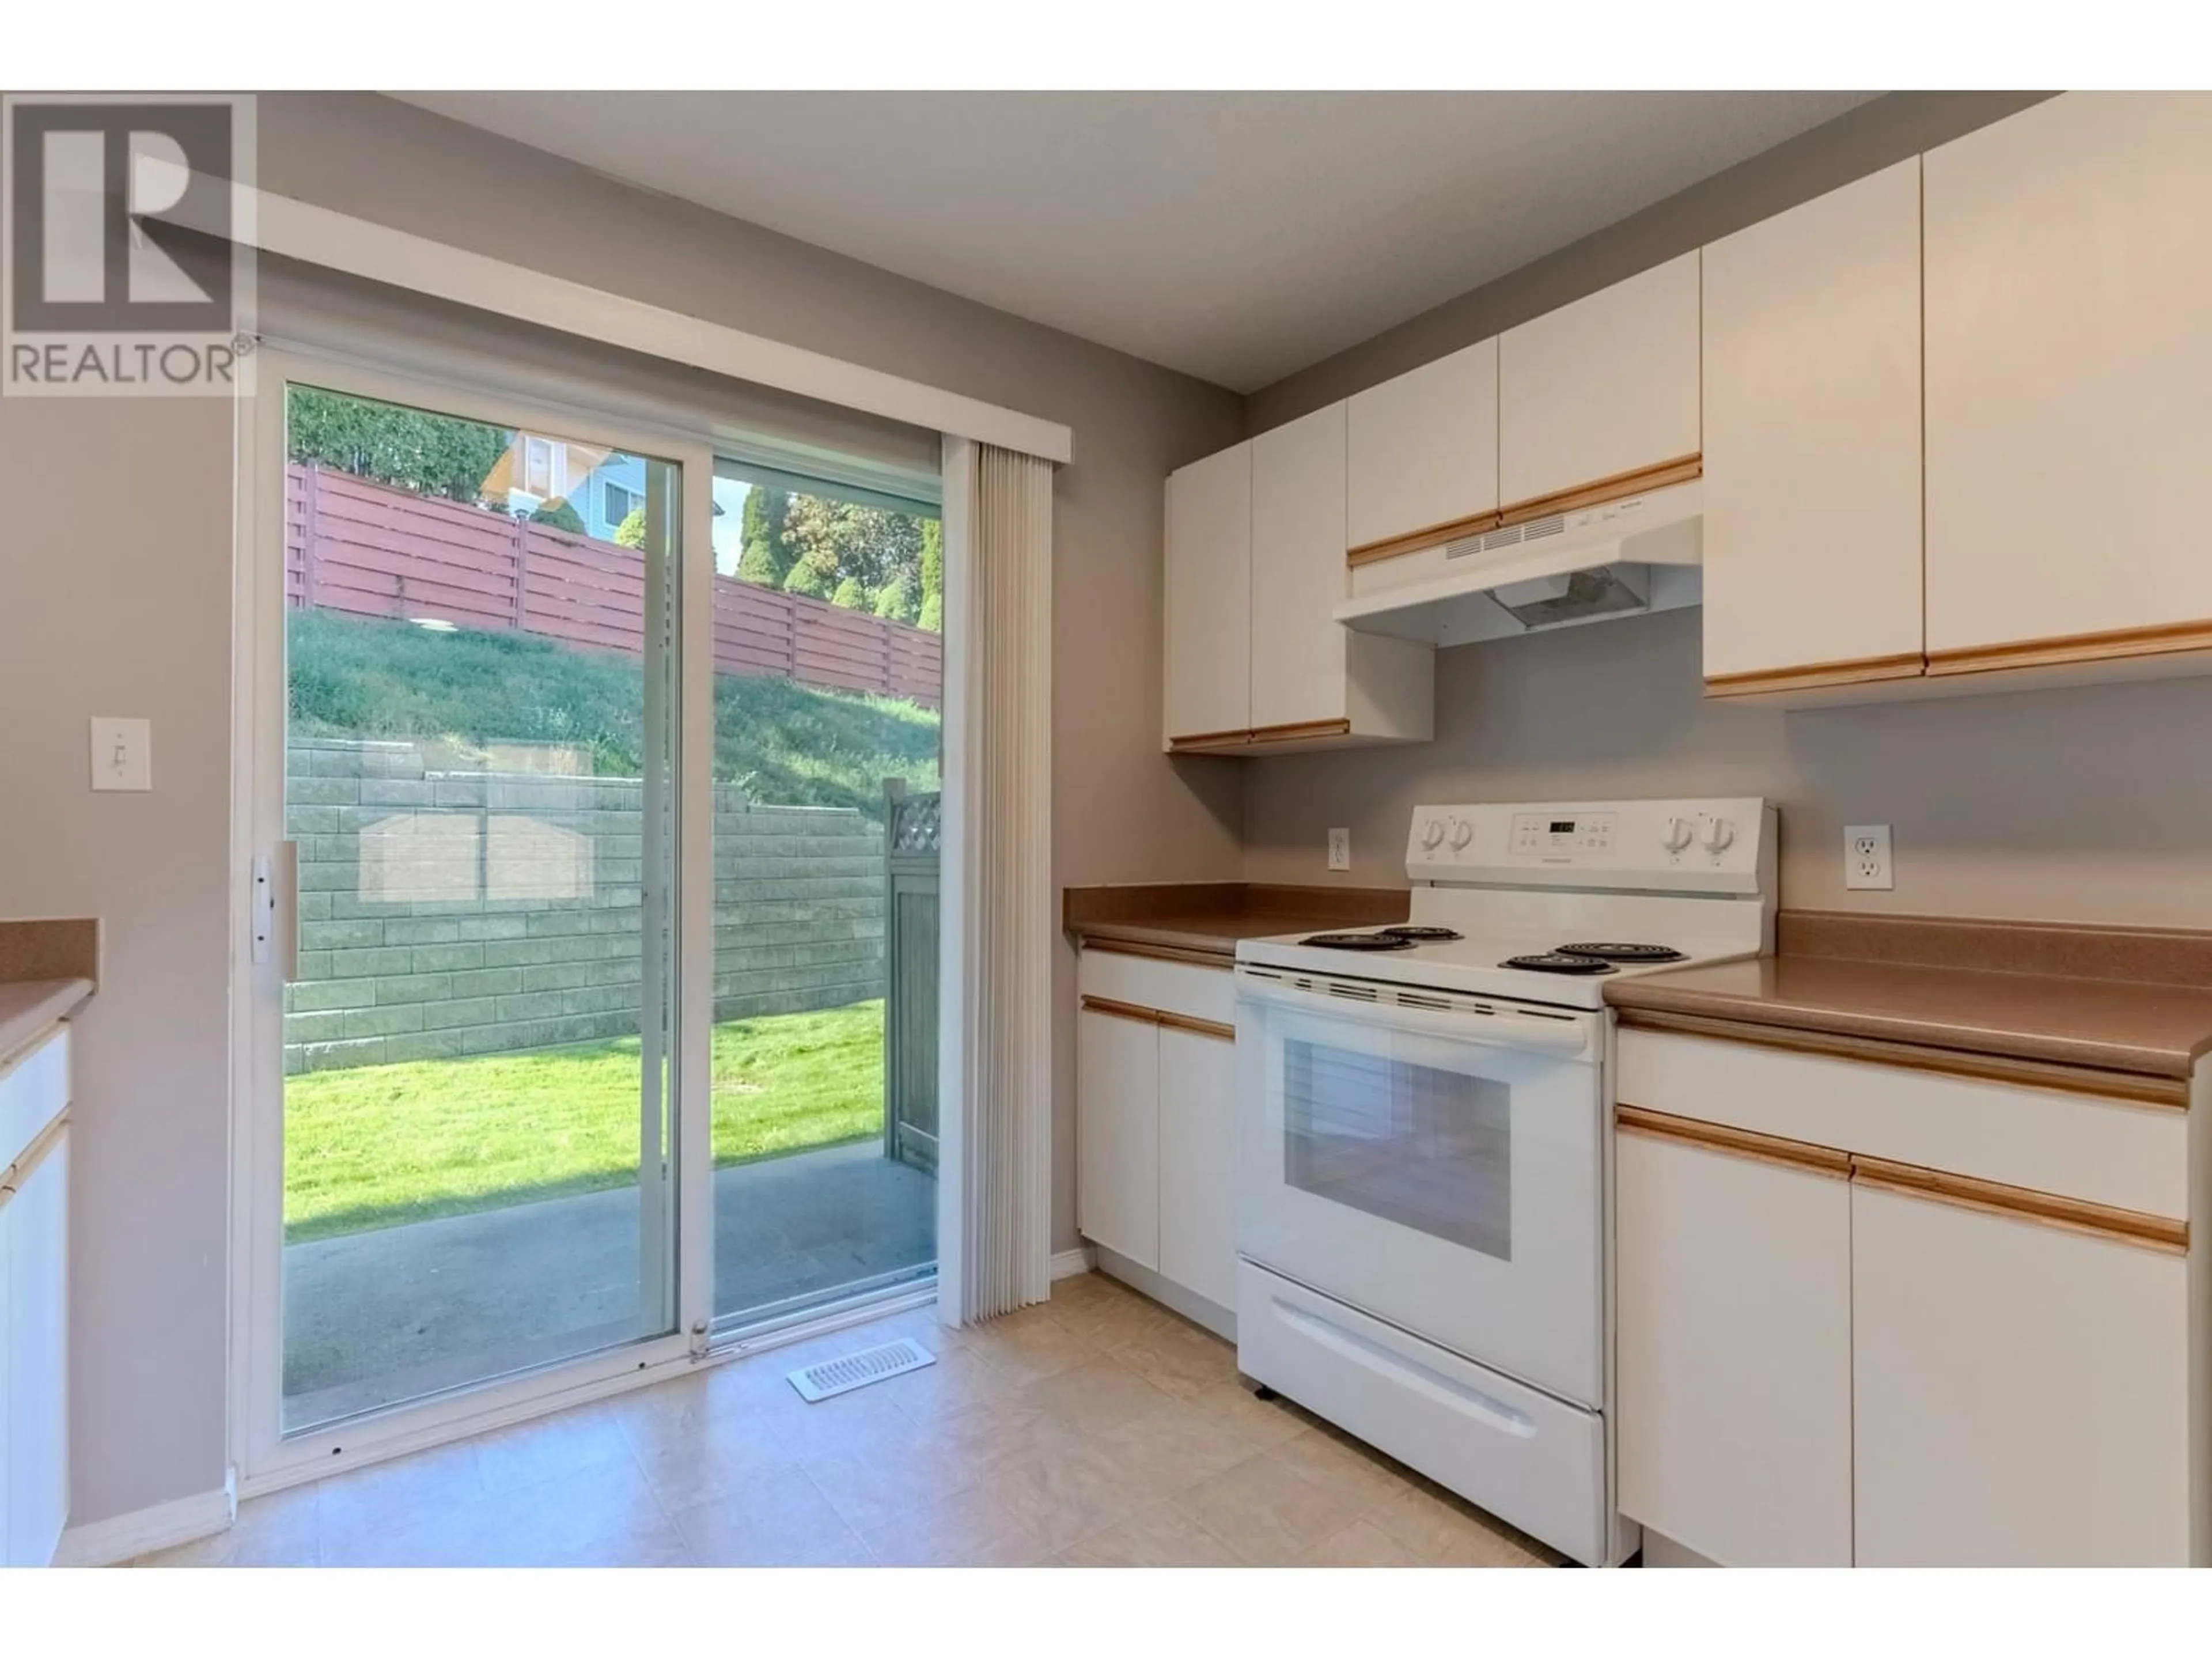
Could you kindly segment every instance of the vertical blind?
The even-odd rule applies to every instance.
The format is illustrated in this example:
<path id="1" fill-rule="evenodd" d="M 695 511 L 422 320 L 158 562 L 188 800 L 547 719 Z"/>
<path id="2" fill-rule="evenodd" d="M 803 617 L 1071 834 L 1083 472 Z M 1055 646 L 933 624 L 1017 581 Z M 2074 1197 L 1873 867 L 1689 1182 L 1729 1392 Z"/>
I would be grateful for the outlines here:
<path id="1" fill-rule="evenodd" d="M 966 1323 L 1046 1299 L 1049 1291 L 1052 944 L 1050 749 L 1052 465 L 1039 459 L 948 437 L 945 468 L 947 610 L 945 914 L 944 972 L 962 985 L 941 1064 L 948 1142 L 940 1161 L 940 1303 L 946 1319 Z"/>

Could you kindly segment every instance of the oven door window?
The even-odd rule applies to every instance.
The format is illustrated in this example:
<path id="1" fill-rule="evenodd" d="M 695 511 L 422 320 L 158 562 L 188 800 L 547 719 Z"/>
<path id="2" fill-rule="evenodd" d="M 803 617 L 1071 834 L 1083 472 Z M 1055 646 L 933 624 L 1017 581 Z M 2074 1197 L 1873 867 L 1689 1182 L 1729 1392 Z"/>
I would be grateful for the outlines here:
<path id="1" fill-rule="evenodd" d="M 1285 1177 L 1288 1184 L 1326 1200 L 1355 1209 L 1505 1261 L 1512 1259 L 1510 1087 L 1504 1082 L 1307 1041 L 1290 1040 L 1284 1044 Z"/>

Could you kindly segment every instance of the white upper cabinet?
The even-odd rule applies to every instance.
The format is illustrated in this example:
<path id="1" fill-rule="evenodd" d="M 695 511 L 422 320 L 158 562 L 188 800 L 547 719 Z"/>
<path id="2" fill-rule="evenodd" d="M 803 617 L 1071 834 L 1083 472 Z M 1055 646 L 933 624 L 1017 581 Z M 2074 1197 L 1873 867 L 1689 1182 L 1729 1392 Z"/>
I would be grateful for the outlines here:
<path id="1" fill-rule="evenodd" d="M 1720 240 L 1704 250 L 1704 669 L 1711 688 L 1722 693 L 1916 677 L 1923 671 L 1920 161 L 1917 156 Z"/>
<path id="2" fill-rule="evenodd" d="M 1498 509 L 1498 340 L 1486 340 L 1355 395 L 1349 400 L 1347 424 L 1348 475 L 1346 550 L 1378 550 L 1387 544 L 1449 538 L 1467 520 L 1485 519 Z"/>
<path id="3" fill-rule="evenodd" d="M 1346 630 L 1334 619 L 1333 608 L 1346 597 L 1346 404 L 1338 403 L 1260 435 L 1252 441 L 1251 672 L 1250 726 L 1257 732 L 1343 719 L 1346 713 Z"/>
<path id="4" fill-rule="evenodd" d="M 1964 137 L 1925 155 L 1927 646 L 1931 674 L 2212 647 L 2212 561 L 2201 552 L 2199 493 L 2212 432 L 2212 95 L 2067 94 Z"/>
<path id="5" fill-rule="evenodd" d="M 1504 333 L 1499 341 L 1498 490 L 1504 509 L 1694 457 L 1701 448 L 1699 336 L 1699 256 L 1694 251 Z"/>
<path id="6" fill-rule="evenodd" d="M 1171 473 L 1167 484 L 1164 601 L 1164 737 L 1168 741 L 1244 732 L 1251 726 L 1252 446 L 1248 441 Z"/>
<path id="7" fill-rule="evenodd" d="M 1165 636 L 1165 740 L 1170 751 L 1260 753 L 1355 744 L 1427 740 L 1433 730 L 1433 649 L 1424 644 L 1346 631 L 1333 614 L 1349 590 L 1346 550 L 1347 405 L 1340 401 L 1173 474 L 1169 477 Z"/>

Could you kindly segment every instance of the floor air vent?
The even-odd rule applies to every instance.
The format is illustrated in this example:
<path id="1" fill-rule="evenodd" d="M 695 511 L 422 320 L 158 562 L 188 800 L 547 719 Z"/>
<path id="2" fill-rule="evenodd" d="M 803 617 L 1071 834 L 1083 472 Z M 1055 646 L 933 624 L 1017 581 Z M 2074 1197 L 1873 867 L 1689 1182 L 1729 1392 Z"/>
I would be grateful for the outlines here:
<path id="1" fill-rule="evenodd" d="M 821 1401 L 893 1376 L 934 1364 L 934 1357 L 909 1339 L 899 1340 L 791 1371 L 787 1378 L 800 1395 L 810 1402 Z"/>

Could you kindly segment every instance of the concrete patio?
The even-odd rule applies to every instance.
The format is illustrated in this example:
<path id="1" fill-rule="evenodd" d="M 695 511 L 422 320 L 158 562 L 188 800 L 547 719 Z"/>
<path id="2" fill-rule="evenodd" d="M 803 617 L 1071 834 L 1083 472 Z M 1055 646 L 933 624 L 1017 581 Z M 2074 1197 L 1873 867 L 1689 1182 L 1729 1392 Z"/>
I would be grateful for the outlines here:
<path id="1" fill-rule="evenodd" d="M 332 1419 L 629 1340 L 638 1334 L 639 1195 L 632 1187 L 294 1244 L 285 1250 L 285 1415 L 288 1430 Z M 930 1174 L 884 1158 L 880 1139 L 873 1139 L 722 1169 L 714 1174 L 716 1314 L 763 1311 L 852 1285 L 917 1273 L 934 1262 L 936 1184 Z"/>

